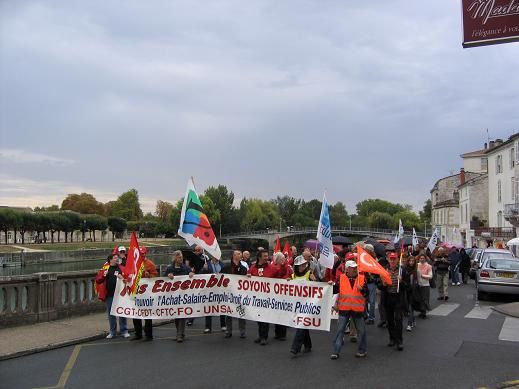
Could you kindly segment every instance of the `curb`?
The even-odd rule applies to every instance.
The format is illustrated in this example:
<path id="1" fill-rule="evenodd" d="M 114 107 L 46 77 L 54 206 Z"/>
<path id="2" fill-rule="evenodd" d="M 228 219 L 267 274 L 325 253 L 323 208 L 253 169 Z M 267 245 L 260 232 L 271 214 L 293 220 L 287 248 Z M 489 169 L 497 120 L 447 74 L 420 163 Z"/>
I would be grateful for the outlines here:
<path id="1" fill-rule="evenodd" d="M 24 350 L 10 354 L 0 355 L 0 361 L 8 360 L 39 353 L 56 349 L 67 347 L 73 345 L 90 342 L 97 340 L 102 339 L 107 336 L 107 331 L 102 331 L 104 332 L 85 337 L 69 340 L 63 342 L 51 344 L 33 349 L 28 350 Z M 173 323 L 174 319 L 159 323 L 155 324 L 152 326 L 157 327 Z M 135 331 L 133 329 L 128 331 L 132 333 Z"/>

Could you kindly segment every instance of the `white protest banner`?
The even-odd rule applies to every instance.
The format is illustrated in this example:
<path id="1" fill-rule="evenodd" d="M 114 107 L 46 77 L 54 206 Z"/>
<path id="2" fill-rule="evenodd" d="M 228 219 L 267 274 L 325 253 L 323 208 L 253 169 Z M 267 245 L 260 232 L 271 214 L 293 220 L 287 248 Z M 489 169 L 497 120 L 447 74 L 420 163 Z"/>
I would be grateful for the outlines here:
<path id="1" fill-rule="evenodd" d="M 432 254 L 437 245 L 438 239 L 438 231 L 439 230 L 435 229 L 429 241 L 427 246 Z"/>
<path id="2" fill-rule="evenodd" d="M 331 232 L 331 225 L 328 204 L 326 198 L 326 194 L 324 194 L 323 197 L 322 207 L 319 222 L 317 233 L 317 239 L 319 242 L 319 247 L 320 253 L 318 261 L 325 267 L 330 269 L 333 268 L 334 262 L 334 253 Z"/>
<path id="3" fill-rule="evenodd" d="M 329 331 L 332 306 L 332 286 L 326 283 L 312 282 L 304 280 L 291 280 L 221 274 L 212 275 L 178 276 L 173 279 L 164 278 L 141 279 L 136 297 L 132 297 L 122 281 L 118 279 L 111 311 L 112 315 L 133 318 L 158 319 L 191 318 L 197 317 L 225 315 L 248 320 L 258 321 L 294 327 Z"/>

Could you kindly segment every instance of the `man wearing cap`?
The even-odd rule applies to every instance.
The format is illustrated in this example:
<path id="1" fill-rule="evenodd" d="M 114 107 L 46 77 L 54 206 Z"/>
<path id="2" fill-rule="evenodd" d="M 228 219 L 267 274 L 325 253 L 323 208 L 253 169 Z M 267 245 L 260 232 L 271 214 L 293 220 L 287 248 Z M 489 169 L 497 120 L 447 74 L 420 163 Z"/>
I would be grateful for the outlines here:
<path id="1" fill-rule="evenodd" d="M 143 246 L 139 247 L 139 252 L 143 259 L 143 263 L 142 278 L 153 278 L 158 276 L 156 266 L 147 256 L 147 248 Z M 131 340 L 133 341 L 142 339 L 143 326 L 142 325 L 142 319 L 135 319 L 134 317 L 133 322 L 135 333 Z M 152 319 L 144 319 L 145 324 L 144 327 L 145 341 L 149 341 L 153 340 L 152 325 Z"/>
<path id="2" fill-rule="evenodd" d="M 388 255 L 387 259 L 389 263 L 387 269 L 392 281 L 391 285 L 387 285 L 382 281 L 381 287 L 386 314 L 387 324 L 390 340 L 387 346 L 391 347 L 396 346 L 399 351 L 403 351 L 403 311 L 406 304 L 406 286 L 403 280 L 406 279 L 405 268 L 400 269 L 397 254 L 392 252 Z"/>
<path id="3" fill-rule="evenodd" d="M 303 346 L 304 346 L 303 352 L 306 353 L 311 352 L 312 346 L 309 330 L 304 328 L 297 328 L 295 334 L 293 342 L 290 351 L 294 357 L 299 354 Z M 294 271 L 292 274 L 292 279 L 300 279 L 308 281 L 316 281 L 315 277 L 312 273 L 309 268 L 308 263 L 302 256 L 295 257 L 294 266 Z"/>
<path id="4" fill-rule="evenodd" d="M 126 252 L 126 248 L 123 246 L 119 246 L 118 249 L 119 265 L 120 265 L 124 267 L 126 264 L 126 258 L 127 260 Z"/>
<path id="5" fill-rule="evenodd" d="M 334 360 L 339 358 L 339 354 L 343 344 L 343 339 L 344 331 L 349 320 L 353 319 L 359 337 L 357 357 L 362 358 L 367 356 L 367 339 L 364 318 L 365 305 L 368 292 L 366 283 L 363 275 L 358 274 L 356 261 L 348 260 L 345 264 L 345 274 L 340 275 L 339 282 L 339 292 L 334 309 L 339 313 L 339 317 L 337 329 L 334 341 L 334 351 L 329 358 Z"/>

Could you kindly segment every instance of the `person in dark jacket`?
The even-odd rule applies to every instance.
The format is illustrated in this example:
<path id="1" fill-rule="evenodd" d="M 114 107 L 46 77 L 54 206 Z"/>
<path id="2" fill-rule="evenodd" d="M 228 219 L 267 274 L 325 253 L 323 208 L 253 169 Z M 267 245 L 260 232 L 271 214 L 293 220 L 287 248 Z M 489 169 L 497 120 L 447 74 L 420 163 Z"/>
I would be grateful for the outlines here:
<path id="1" fill-rule="evenodd" d="M 211 256 L 210 260 L 206 261 L 200 271 L 200 274 L 220 274 L 224 266 L 222 261 L 215 258 Z M 205 316 L 205 326 L 204 333 L 212 333 L 212 316 Z M 221 329 L 225 332 L 226 330 L 225 315 L 219 315 Z"/>
<path id="2" fill-rule="evenodd" d="M 467 284 L 469 276 L 470 268 L 470 258 L 468 254 L 466 252 L 464 248 L 463 247 L 460 251 L 461 262 L 460 263 L 460 271 L 462 276 L 462 280 L 463 284 Z"/>
<path id="3" fill-rule="evenodd" d="M 183 253 L 179 250 L 173 251 L 172 260 L 172 264 L 167 267 L 163 275 L 168 277 L 172 279 L 176 276 L 188 275 L 192 278 L 194 274 L 192 269 L 183 263 Z M 185 338 L 185 332 L 186 318 L 181 318 L 179 319 L 175 319 L 175 324 L 177 332 L 176 341 L 181 344 Z"/>
<path id="4" fill-rule="evenodd" d="M 242 253 L 236 249 L 233 253 L 233 256 L 230 263 L 224 266 L 221 273 L 226 274 L 230 274 L 246 276 L 249 269 L 247 263 L 242 260 Z M 232 336 L 233 318 L 230 316 L 225 316 L 225 325 L 226 329 L 225 334 L 225 338 L 231 338 Z M 241 318 L 237 320 L 241 339 L 246 338 L 246 320 Z"/>
<path id="5" fill-rule="evenodd" d="M 382 279 L 382 285 L 379 286 L 382 292 L 386 314 L 388 332 L 390 340 L 388 344 L 389 347 L 396 347 L 399 351 L 403 350 L 403 314 L 406 307 L 406 287 L 405 283 L 406 275 L 405 269 L 401 269 L 399 265 L 398 257 L 396 253 L 390 253 L 387 258 L 389 264 L 387 269 L 392 281 L 392 285 L 387 285 Z"/>
<path id="6" fill-rule="evenodd" d="M 450 261 L 451 266 L 450 267 L 451 270 L 452 286 L 457 286 L 461 285 L 459 278 L 459 271 L 461 263 L 461 257 L 459 252 L 457 248 L 453 247 L 448 257 Z"/>
<path id="7" fill-rule="evenodd" d="M 437 252 L 436 256 L 434 258 L 434 266 L 437 278 L 438 300 L 448 300 L 448 289 L 449 273 L 450 261 L 445 252 L 444 248 L 440 247 Z"/>
<path id="8" fill-rule="evenodd" d="M 106 287 L 106 297 L 105 302 L 106 304 L 110 330 L 106 338 L 111 339 L 116 336 L 117 325 L 117 321 L 119 321 L 119 327 L 121 335 L 125 338 L 129 338 L 130 336 L 128 332 L 127 319 L 126 317 L 117 317 L 111 314 L 111 309 L 114 297 L 116 287 L 117 279 L 122 279 L 123 268 L 119 264 L 119 255 L 115 254 L 109 256 L 107 259 L 109 266 L 103 266 L 104 270 L 97 275 L 96 279 L 96 283 L 105 283 Z"/>

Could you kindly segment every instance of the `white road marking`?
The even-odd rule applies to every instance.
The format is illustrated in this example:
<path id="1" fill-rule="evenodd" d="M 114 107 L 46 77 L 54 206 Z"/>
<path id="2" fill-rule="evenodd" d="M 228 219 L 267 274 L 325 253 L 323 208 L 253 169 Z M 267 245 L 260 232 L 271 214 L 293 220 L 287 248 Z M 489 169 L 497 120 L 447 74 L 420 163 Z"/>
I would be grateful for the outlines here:
<path id="1" fill-rule="evenodd" d="M 519 342 L 519 318 L 506 317 L 500 332 L 499 336 L 499 340 L 511 341 L 515 342 Z"/>
<path id="2" fill-rule="evenodd" d="M 486 319 L 489 317 L 492 312 L 492 307 L 490 306 L 485 305 L 483 306 L 475 306 L 466 316 L 465 314 L 465 318 L 482 319 Z"/>
<path id="3" fill-rule="evenodd" d="M 432 310 L 428 313 L 429 315 L 438 316 L 446 316 L 453 312 L 455 310 L 460 306 L 460 304 L 454 303 L 445 303 L 438 306 Z"/>

